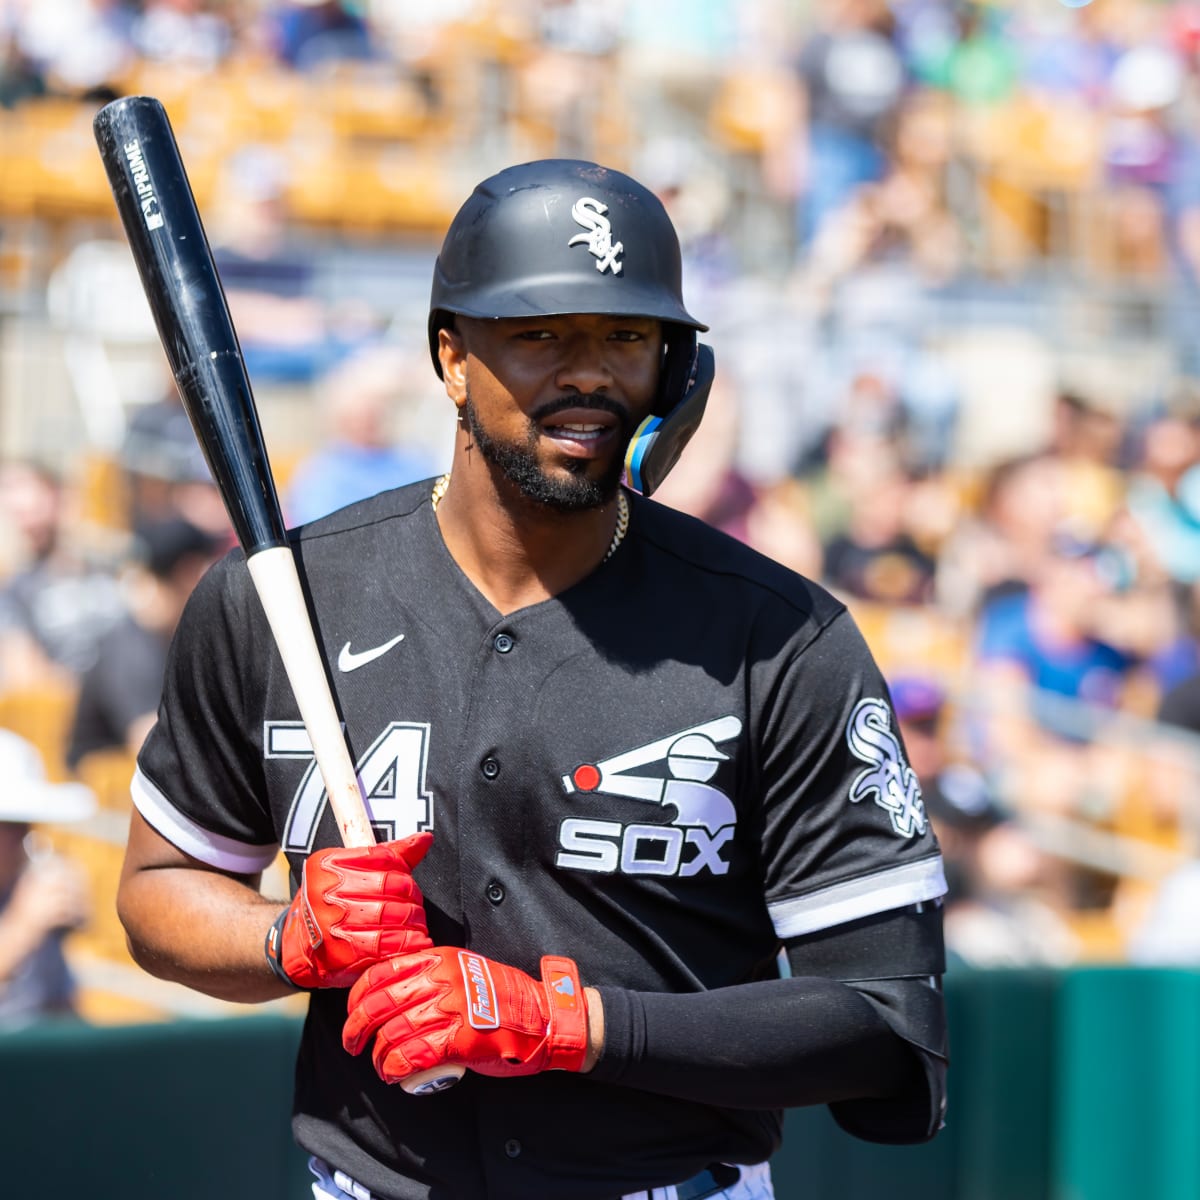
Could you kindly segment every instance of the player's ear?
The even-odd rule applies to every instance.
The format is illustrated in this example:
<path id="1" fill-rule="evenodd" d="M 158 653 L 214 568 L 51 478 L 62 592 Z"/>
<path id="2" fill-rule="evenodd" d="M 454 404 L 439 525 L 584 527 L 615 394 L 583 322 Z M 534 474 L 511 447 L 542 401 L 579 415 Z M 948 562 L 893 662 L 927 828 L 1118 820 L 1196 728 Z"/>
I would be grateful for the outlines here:
<path id="1" fill-rule="evenodd" d="M 438 332 L 438 355 L 447 394 L 457 405 L 461 405 L 466 395 L 466 375 L 467 353 L 462 334 L 452 326 L 442 326 Z"/>

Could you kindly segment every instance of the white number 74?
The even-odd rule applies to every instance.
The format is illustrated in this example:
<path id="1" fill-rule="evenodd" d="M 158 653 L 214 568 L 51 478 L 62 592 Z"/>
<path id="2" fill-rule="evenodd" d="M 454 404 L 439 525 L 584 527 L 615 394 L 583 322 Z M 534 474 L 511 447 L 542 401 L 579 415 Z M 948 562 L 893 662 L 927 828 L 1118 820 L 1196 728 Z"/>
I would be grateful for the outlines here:
<path id="1" fill-rule="evenodd" d="M 370 821 L 379 840 L 391 840 L 433 827 L 432 795 L 426 790 L 429 724 L 392 722 L 355 764 L 363 792 Z M 291 803 L 281 846 L 285 852 L 310 853 L 317 829 L 327 803 L 323 781 L 315 762 L 306 730 L 301 722 L 268 721 L 264 723 L 265 758 L 301 758 L 309 760 L 309 766 Z"/>

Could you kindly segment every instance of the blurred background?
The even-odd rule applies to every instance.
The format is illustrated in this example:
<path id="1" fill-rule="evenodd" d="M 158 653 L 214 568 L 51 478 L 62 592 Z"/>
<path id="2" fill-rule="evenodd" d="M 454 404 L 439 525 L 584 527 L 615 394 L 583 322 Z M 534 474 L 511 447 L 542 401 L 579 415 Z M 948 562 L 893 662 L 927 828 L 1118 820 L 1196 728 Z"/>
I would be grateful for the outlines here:
<path id="1" fill-rule="evenodd" d="M 1200 966 L 1200 4 L 1165 0 L 604 0 L 316 0 L 0 0 L 0 724 L 40 752 L 47 785 L 85 784 L 96 800 L 90 812 L 21 828 L 26 859 L 53 856 L 77 876 L 76 894 L 31 922 L 54 931 L 71 984 L 55 1004 L 86 1025 L 123 1026 L 230 1015 L 238 1010 L 148 978 L 130 964 L 111 904 L 124 841 L 132 756 L 154 711 L 165 643 L 194 580 L 231 537 L 161 354 L 90 131 L 96 109 L 123 93 L 157 95 L 171 116 L 230 299 L 289 522 L 305 521 L 365 493 L 433 474 L 448 465 L 452 416 L 428 360 L 424 331 L 431 266 L 445 226 L 476 182 L 507 164 L 545 156 L 588 157 L 629 172 L 660 194 L 682 237 L 688 307 L 711 325 L 719 376 L 705 424 L 659 495 L 826 584 L 849 604 L 888 678 L 951 874 L 946 919 L 951 983 L 979 971 L 1069 972 L 1100 968 L 1181 970 Z"/>

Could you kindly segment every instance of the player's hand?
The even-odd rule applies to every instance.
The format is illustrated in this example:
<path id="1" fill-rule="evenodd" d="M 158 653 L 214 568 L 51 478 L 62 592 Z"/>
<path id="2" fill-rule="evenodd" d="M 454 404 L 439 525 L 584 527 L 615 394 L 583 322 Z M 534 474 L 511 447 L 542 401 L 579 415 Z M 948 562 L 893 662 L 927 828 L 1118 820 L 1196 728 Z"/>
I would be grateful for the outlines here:
<path id="1" fill-rule="evenodd" d="M 266 952 L 273 969 L 297 988 L 350 987 L 368 966 L 383 959 L 431 946 L 421 892 L 412 874 L 432 843 L 432 834 L 427 832 L 364 848 L 330 848 L 317 851 L 305 861 L 302 882 L 290 906 L 278 918 L 267 935 Z"/>
<path id="2" fill-rule="evenodd" d="M 357 1056 L 374 1036 L 373 1063 L 384 1082 L 395 1083 L 417 1072 L 457 1063 L 482 1074 L 499 1077 L 528 1075 L 551 1069 L 582 1070 L 588 1047 L 587 1000 L 573 959 L 549 956 L 541 958 L 542 980 L 468 950 L 437 947 L 374 964 L 356 983 L 348 999 L 349 1016 L 343 1031 L 344 1048 Z"/>
<path id="3" fill-rule="evenodd" d="M 14 936 L 20 936 L 35 945 L 52 930 L 76 928 L 87 920 L 91 911 L 87 876 L 80 865 L 55 854 L 35 858 L 18 877 L 4 914 L 6 930 Z"/>

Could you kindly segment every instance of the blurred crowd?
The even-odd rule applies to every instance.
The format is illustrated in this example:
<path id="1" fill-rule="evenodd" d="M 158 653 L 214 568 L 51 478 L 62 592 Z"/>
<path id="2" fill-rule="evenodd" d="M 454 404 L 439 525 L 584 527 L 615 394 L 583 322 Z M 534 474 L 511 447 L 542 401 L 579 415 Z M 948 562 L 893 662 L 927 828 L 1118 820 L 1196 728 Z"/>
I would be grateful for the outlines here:
<path id="1" fill-rule="evenodd" d="M 288 450 L 278 465 L 286 516 L 297 524 L 372 491 L 438 473 L 448 457 L 449 418 L 424 355 L 424 309 L 438 211 L 352 209 L 358 181 L 307 179 L 340 195 L 345 225 L 319 220 L 303 166 L 330 131 L 316 121 L 239 124 L 221 103 L 223 69 L 311 88 L 348 70 L 403 86 L 387 103 L 417 106 L 426 122 L 404 149 L 434 156 L 455 207 L 475 180 L 507 162 L 545 154 L 590 156 L 631 171 L 660 194 L 682 234 L 688 306 L 711 322 L 719 375 L 704 425 L 658 496 L 823 582 L 847 602 L 885 671 L 948 867 L 947 940 L 954 962 L 976 966 L 1200 962 L 1200 626 L 1200 5 L 1156 0 L 982 4 L 939 0 L 628 0 L 445 1 L 433 11 L 405 0 L 231 3 L 207 0 L 0 0 L 0 118 L 16 124 L 54 100 L 94 108 L 140 82 L 211 73 L 212 105 L 189 104 L 187 127 L 200 145 L 209 122 L 234 122 L 212 182 L 209 230 L 264 414 L 283 413 Z M 197 574 L 231 543 L 228 525 L 173 389 L 157 361 L 137 391 L 94 365 L 137 284 L 93 214 L 76 224 L 57 216 L 45 277 L 0 274 L 0 287 L 58 327 L 76 419 L 66 427 L 12 415 L 0 466 L 0 697 L 55 685 L 71 696 L 61 742 L 38 747 L 62 780 L 85 778 L 89 755 L 134 752 L 153 714 L 166 643 Z M 346 135 L 345 153 L 392 153 L 397 109 Z M 33 227 L 7 218 L 0 183 L 0 257 Z M 0 876 L 0 943 L 16 894 Z M 0 373 L 0 414 L 22 403 Z M 106 462 L 100 484 L 78 464 Z"/>

